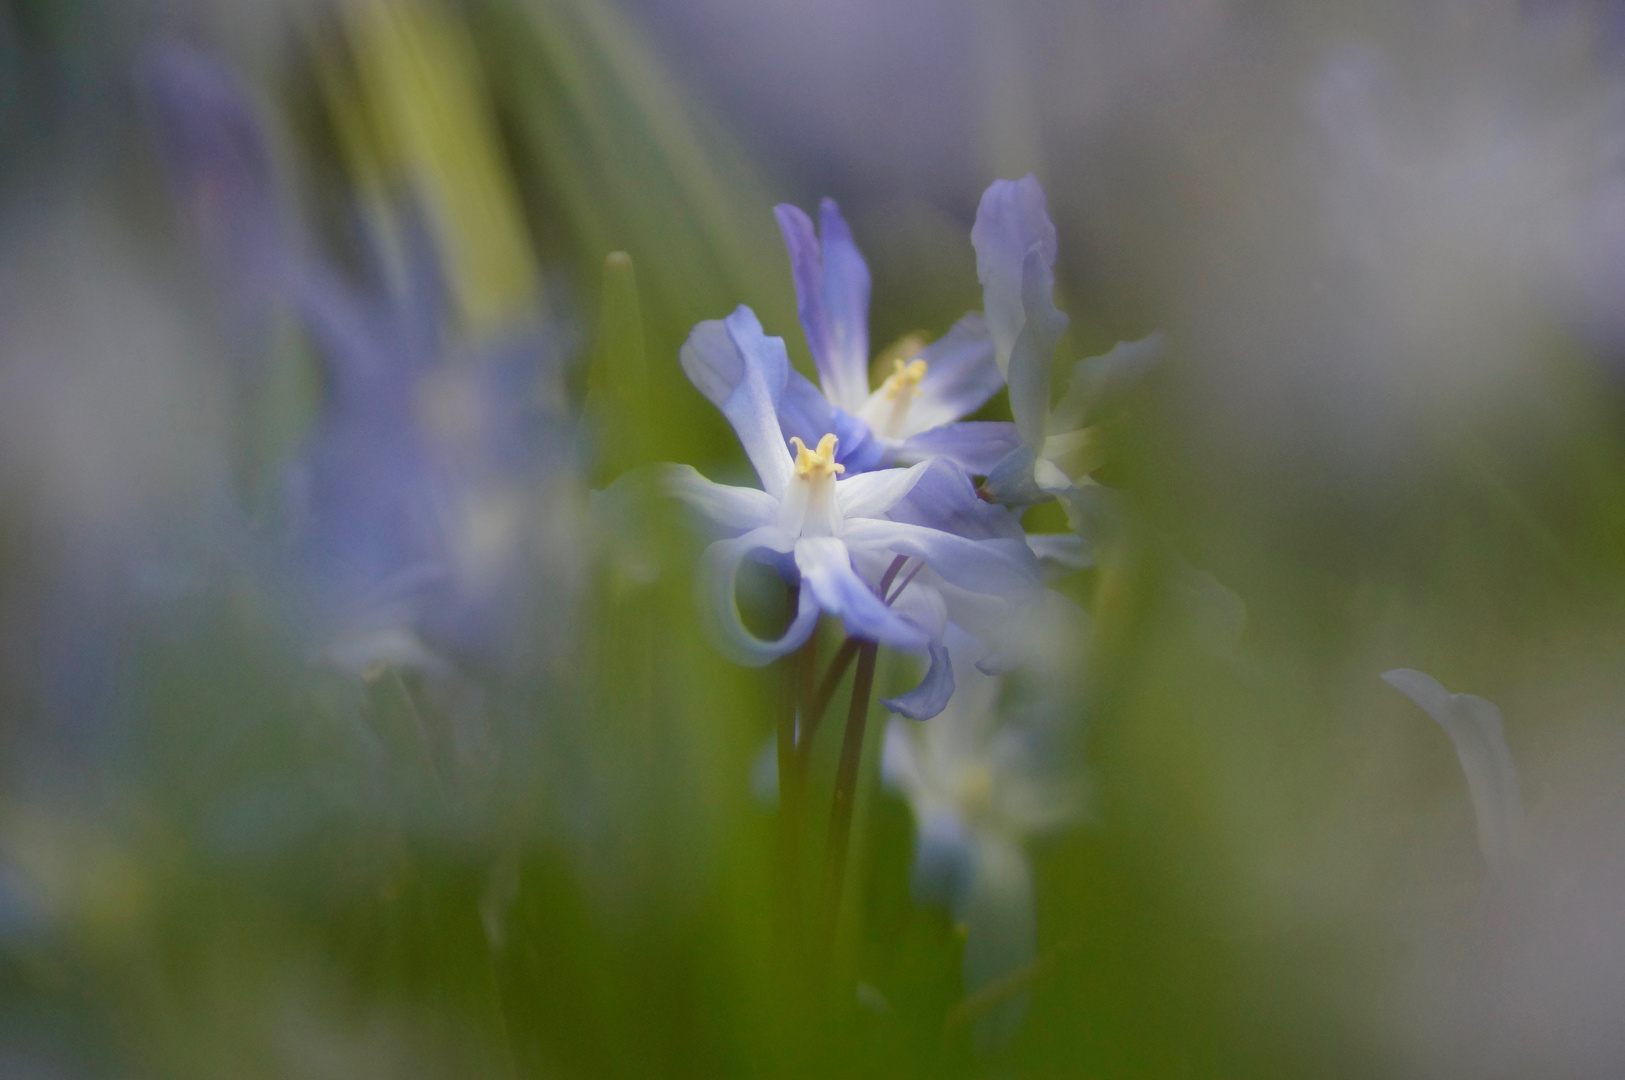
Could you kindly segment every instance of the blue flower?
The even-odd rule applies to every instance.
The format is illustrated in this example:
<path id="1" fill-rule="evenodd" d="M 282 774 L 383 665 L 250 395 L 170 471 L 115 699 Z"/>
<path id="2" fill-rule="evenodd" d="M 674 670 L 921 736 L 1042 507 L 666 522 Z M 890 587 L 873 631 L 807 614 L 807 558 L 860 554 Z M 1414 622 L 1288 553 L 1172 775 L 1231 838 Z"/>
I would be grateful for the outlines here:
<path id="1" fill-rule="evenodd" d="M 922 902 L 947 906 L 966 934 L 962 967 L 967 994 L 1033 964 L 1036 943 L 1033 876 L 1024 846 L 1028 840 L 1073 823 L 1083 815 L 1081 785 L 1055 767 L 1040 725 L 1015 722 L 1028 717 L 1001 717 L 1000 702 L 1006 680 L 973 671 L 963 679 L 951 704 L 929 724 L 917 725 L 894 719 L 887 728 L 882 765 L 883 782 L 909 800 L 918 832 L 912 887 Z M 1012 1035 L 1024 1012 L 1025 996 L 1014 996 L 981 1018 L 975 1031 L 979 1045 L 989 1050 Z M 970 644 L 962 635 L 950 634 L 950 650 L 958 656 Z"/>
<path id="2" fill-rule="evenodd" d="M 879 387 L 870 390 L 868 329 L 869 271 L 834 201 L 825 198 L 821 206 L 822 243 L 806 213 L 789 204 L 774 208 L 789 250 L 801 322 L 819 374 L 821 389 L 792 369 L 779 405 L 782 430 L 811 444 L 827 432 L 839 436 L 838 462 L 851 472 L 941 458 L 951 460 L 973 474 L 983 475 L 1020 443 L 1015 429 L 1006 422 L 957 422 L 983 404 L 1003 385 L 983 318 L 973 313 L 964 317 L 942 338 L 909 357 L 898 357 Z M 724 334 L 720 322 L 703 323 L 679 357 L 692 382 L 719 408 L 739 377 L 738 369 L 714 364 L 729 357 L 726 350 L 707 346 Z"/>
<path id="3" fill-rule="evenodd" d="M 703 349 L 706 370 L 735 372 L 735 381 L 721 403 L 762 483 L 761 489 L 715 485 L 689 466 L 664 466 L 664 489 L 696 509 L 721 537 L 705 551 L 701 591 L 725 651 L 742 664 L 761 665 L 802 645 L 823 613 L 841 618 L 849 635 L 932 656 L 932 672 L 919 692 L 899 700 L 905 712 L 928 714 L 940 708 L 952 690 L 952 676 L 942 639 L 952 608 L 985 605 L 1012 613 L 1043 592 L 1037 563 L 1018 531 L 961 536 L 938 526 L 955 509 L 968 516 L 975 497 L 961 471 L 945 461 L 848 475 L 838 456 L 841 435 L 827 430 L 813 443 L 799 436 L 786 437 L 779 418 L 791 371 L 782 339 L 766 336 L 753 312 L 742 306 L 720 324 L 700 324 L 684 349 L 692 354 Z M 747 557 L 769 562 L 799 585 L 798 606 L 788 630 L 777 640 L 759 639 L 742 624 L 735 596 L 738 572 Z M 962 494 L 940 510 L 910 496 L 922 485 L 939 493 L 953 484 L 954 475 L 962 478 Z"/>
<path id="4" fill-rule="evenodd" d="M 1057 234 L 1048 214 L 1044 192 L 1036 178 L 1030 175 L 1018 181 L 995 181 L 983 195 L 972 232 L 994 360 L 1008 381 L 1010 408 L 1022 443 L 987 472 L 986 493 L 1001 502 L 1018 507 L 1059 496 L 1071 501 L 1100 462 L 1100 442 L 1093 424 L 1114 396 L 1156 363 L 1162 352 L 1161 334 L 1118 346 L 1106 355 L 1076 362 L 1061 401 L 1051 410 L 1051 376 L 1057 344 L 1069 321 L 1053 304 Z"/>
<path id="5" fill-rule="evenodd" d="M 567 335 L 540 327 L 516 328 L 507 338 L 460 350 L 448 338 L 437 259 L 423 227 L 407 223 L 405 271 L 393 282 L 379 264 L 368 288 L 355 289 L 319 265 L 308 265 L 297 286 L 296 305 L 328 368 L 327 400 L 285 480 L 285 547 L 327 660 L 358 674 L 381 663 L 434 667 L 442 654 L 516 653 L 534 644 L 534 635 L 561 627 L 529 625 L 525 601 L 551 592 L 549 610 L 567 609 L 578 585 L 576 527 L 580 511 L 574 462 L 574 433 L 561 378 Z"/>
<path id="6" fill-rule="evenodd" d="M 202 54 L 175 45 L 155 47 L 144 66 L 149 110 L 181 201 L 203 233 L 206 254 L 219 266 L 230 296 L 257 318 L 284 304 L 295 312 L 324 363 L 325 397 L 309 433 L 284 475 L 274 574 L 313 656 L 357 675 L 390 664 L 436 670 L 449 659 L 516 659 L 567 639 L 567 613 L 579 587 L 577 525 L 583 507 L 575 465 L 575 423 L 566 398 L 562 367 L 572 345 L 558 318 L 543 318 L 465 343 L 452 332 L 441 265 L 426 225 L 417 214 L 392 215 L 382 207 L 359 239 L 363 273 L 354 283 L 315 256 L 281 208 L 267 143 L 246 92 L 228 70 Z"/>

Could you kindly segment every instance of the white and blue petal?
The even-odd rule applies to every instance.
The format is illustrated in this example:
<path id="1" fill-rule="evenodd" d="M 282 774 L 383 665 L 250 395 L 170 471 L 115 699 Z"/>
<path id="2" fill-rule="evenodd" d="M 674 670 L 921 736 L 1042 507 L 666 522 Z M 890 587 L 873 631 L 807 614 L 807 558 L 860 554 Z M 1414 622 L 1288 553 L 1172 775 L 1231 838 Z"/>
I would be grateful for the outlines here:
<path id="1" fill-rule="evenodd" d="M 971 237 L 976 252 L 978 276 L 984 291 L 984 313 L 1000 371 L 1007 371 L 1017 338 L 1027 319 L 1025 280 L 1029 253 L 1037 254 L 1035 288 L 1049 295 L 1053 292 L 1053 266 L 1058 250 L 1057 232 L 1049 217 L 1044 192 L 1036 177 L 1029 175 L 1018 181 L 997 180 L 986 189 L 980 202 Z"/>
<path id="2" fill-rule="evenodd" d="M 970 539 L 1012 538 L 1020 539 L 1025 535 L 1019 518 L 1007 508 L 980 498 L 966 470 L 951 461 L 939 458 L 930 462 L 927 470 L 906 496 L 886 513 L 890 519 L 936 529 Z"/>
<path id="3" fill-rule="evenodd" d="M 705 320 L 695 326 L 679 350 L 680 365 L 692 384 L 714 405 L 721 409 L 743 376 L 744 370 L 743 360 L 723 320 Z"/>
<path id="4" fill-rule="evenodd" d="M 767 493 L 778 499 L 782 497 L 791 479 L 793 462 L 776 413 L 787 383 L 790 366 L 782 339 L 765 335 L 754 313 L 742 305 L 724 321 L 729 335 L 738 351 L 743 366 L 740 380 L 724 401 L 722 409 L 739 438 Z"/>
<path id="5" fill-rule="evenodd" d="M 836 487 L 837 499 L 843 516 L 849 518 L 871 518 L 886 514 L 908 495 L 929 469 L 929 463 L 922 463 L 906 469 L 899 468 L 872 471 L 838 480 Z"/>
<path id="6" fill-rule="evenodd" d="M 814 597 L 824 612 L 841 619 L 849 636 L 878 642 L 907 651 L 925 650 L 931 643 L 930 633 L 885 604 L 853 569 L 850 553 L 842 539 L 827 537 L 801 537 L 794 544 L 795 561 L 802 578 L 801 595 Z"/>
<path id="7" fill-rule="evenodd" d="M 765 492 L 757 489 L 718 484 L 708 480 L 689 465 L 669 464 L 654 467 L 657 482 L 664 493 L 679 500 L 694 510 L 710 524 L 728 535 L 738 535 L 770 524 L 779 512 L 779 502 Z"/>
<path id="8" fill-rule="evenodd" d="M 1024 445 L 1020 431 L 1013 423 L 994 421 L 969 421 L 945 424 L 923 431 L 908 438 L 895 451 L 895 459 L 905 464 L 936 459 L 951 461 L 970 474 L 987 476 L 1013 451 Z"/>
<path id="9" fill-rule="evenodd" d="M 1022 290 L 1025 318 L 1012 348 L 1006 372 L 1012 416 L 1024 439 L 1035 448 L 1042 448 L 1049 423 L 1050 380 L 1057 342 L 1069 323 L 1068 317 L 1053 305 L 1053 275 L 1036 248 L 1026 256 Z"/>
<path id="10" fill-rule="evenodd" d="M 958 420 L 984 405 L 1004 383 L 1003 373 L 995 360 L 993 344 L 984 316 L 974 313 L 963 317 L 946 335 L 922 349 L 917 358 L 927 363 L 927 372 L 919 387 L 919 396 L 909 410 L 909 431 L 921 431 Z"/>
<path id="11" fill-rule="evenodd" d="M 702 609 L 721 649 L 734 661 L 747 666 L 761 666 L 799 647 L 811 635 L 819 617 L 819 604 L 807 590 L 802 590 L 790 625 L 779 639 L 771 640 L 760 639 L 745 627 L 740 616 L 736 596 L 739 570 L 745 559 L 763 551 L 784 555 L 795 550 L 796 538 L 784 530 L 771 526 L 754 530 L 739 537 L 715 542 L 704 553 L 697 582 Z"/>
<path id="12" fill-rule="evenodd" d="M 846 521 L 842 537 L 854 549 L 865 548 L 920 558 L 947 582 L 971 591 L 992 594 L 1024 593 L 1038 588 L 1039 574 L 1036 560 L 1023 540 L 1013 539 L 971 540 L 934 529 L 896 521 L 872 519 L 859 519 Z"/>

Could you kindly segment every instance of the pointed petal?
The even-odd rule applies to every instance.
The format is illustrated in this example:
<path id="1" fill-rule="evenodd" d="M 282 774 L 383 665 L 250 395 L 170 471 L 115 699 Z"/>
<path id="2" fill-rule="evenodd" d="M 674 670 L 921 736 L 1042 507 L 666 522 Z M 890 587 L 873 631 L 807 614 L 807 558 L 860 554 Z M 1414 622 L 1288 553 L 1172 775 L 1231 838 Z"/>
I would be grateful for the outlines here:
<path id="1" fill-rule="evenodd" d="M 741 563 L 754 551 L 765 550 L 782 554 L 792 551 L 796 540 L 783 530 L 768 527 L 755 530 L 737 538 L 713 543 L 704 553 L 696 584 L 700 593 L 701 609 L 720 649 L 732 660 L 746 666 L 762 666 L 800 646 L 809 637 L 817 623 L 819 607 L 806 590 L 802 591 L 796 615 L 782 637 L 772 642 L 758 638 L 742 624 L 736 600 L 737 578 Z"/>
<path id="2" fill-rule="evenodd" d="M 982 420 L 944 424 L 919 433 L 906 440 L 895 454 L 900 462 L 924 461 L 939 458 L 953 462 L 971 474 L 987 476 L 1010 453 L 1023 445 L 1022 437 L 1015 424 Z"/>
<path id="3" fill-rule="evenodd" d="M 898 468 L 873 471 L 837 480 L 836 497 L 843 517 L 878 517 L 890 510 L 907 495 L 924 474 L 930 463 L 923 463 L 906 469 Z"/>
<path id="4" fill-rule="evenodd" d="M 1057 252 L 1057 234 L 1048 214 L 1044 191 L 1035 177 L 1030 174 L 1019 181 L 998 180 L 988 187 L 981 199 L 971 237 L 977 256 L 978 277 L 984 289 L 984 310 L 999 369 L 1007 372 L 1016 340 L 1027 318 L 1024 281 L 1029 253 L 1037 253 L 1035 289 L 1047 297 L 1053 294 L 1053 266 Z"/>
<path id="5" fill-rule="evenodd" d="M 915 651 L 927 649 L 931 636 L 919 626 L 906 620 L 882 602 L 852 568 L 850 554 L 845 544 L 836 537 L 804 537 L 795 542 L 795 559 L 802 576 L 803 595 L 813 595 L 823 611 L 842 619 L 849 636 L 876 641 L 904 650 Z"/>
<path id="6" fill-rule="evenodd" d="M 770 524 L 778 514 L 778 501 L 758 489 L 722 485 L 709 481 L 689 465 L 669 464 L 654 467 L 659 487 L 665 494 L 678 499 L 696 511 L 708 522 L 732 535 L 738 535 Z"/>
<path id="7" fill-rule="evenodd" d="M 954 681 L 951 661 L 946 646 L 934 642 L 929 648 L 930 665 L 921 683 L 909 692 L 896 698 L 882 700 L 882 706 L 917 721 L 929 720 L 941 713 L 948 703 L 954 691 Z"/>
<path id="8" fill-rule="evenodd" d="M 822 246 L 823 292 L 829 332 L 829 356 L 820 370 L 831 403 L 854 413 L 868 396 L 869 343 L 867 326 L 871 281 L 867 265 L 834 201 L 827 198 L 820 203 L 820 230 Z"/>
<path id="9" fill-rule="evenodd" d="M 822 248 L 810 218 L 797 207 L 784 203 L 774 208 L 790 257 L 800 319 L 827 399 L 834 405 L 855 413 L 867 394 L 867 313 L 869 294 L 869 273 L 834 202 L 826 199 L 821 209 L 823 240 Z"/>
<path id="10" fill-rule="evenodd" d="M 1498 871 L 1508 863 L 1516 836 L 1523 824 L 1524 812 L 1515 765 L 1506 745 L 1501 714 L 1493 703 L 1471 694 L 1450 694 L 1434 678 L 1413 669 L 1394 669 L 1380 677 L 1416 703 L 1443 728 L 1452 741 L 1466 777 L 1476 816 L 1479 846 L 1487 862 Z"/>
<path id="11" fill-rule="evenodd" d="M 777 416 L 778 406 L 784 392 L 790 368 L 782 339 L 765 335 L 754 313 L 747 307 L 741 306 L 725 320 L 728 332 L 742 359 L 742 378 L 723 403 L 723 411 L 733 427 L 767 492 L 776 499 L 781 499 L 791 477 L 792 459 Z"/>
<path id="12" fill-rule="evenodd" d="M 743 360 L 723 320 L 708 320 L 695 325 L 679 351 L 679 363 L 692 384 L 720 410 L 743 377 Z"/>
<path id="13" fill-rule="evenodd" d="M 1006 373 L 1012 416 L 1024 439 L 1036 448 L 1042 446 L 1049 422 L 1050 381 L 1056 346 L 1070 319 L 1053 305 L 1053 274 L 1043 261 L 1040 252 L 1035 249 L 1026 256 L 1022 292 L 1025 320 L 1012 349 Z"/>
<path id="14" fill-rule="evenodd" d="M 1022 538 L 1025 534 L 1018 517 L 1004 507 L 979 498 L 970 477 L 962 467 L 949 460 L 939 458 L 930 462 L 930 467 L 905 498 L 886 514 L 892 520 L 937 529 L 970 539 Z"/>
<path id="15" fill-rule="evenodd" d="M 908 416 L 907 432 L 917 432 L 958 420 L 979 408 L 1003 386 L 1004 376 L 995 360 L 992 340 L 983 316 L 974 313 L 964 317 L 943 337 L 927 346 L 918 356 L 927 363 L 927 374 L 919 386 L 920 396 L 913 404 Z"/>
<path id="16" fill-rule="evenodd" d="M 990 594 L 1025 593 L 1038 588 L 1039 573 L 1036 560 L 1023 540 L 1013 539 L 971 540 L 934 529 L 893 521 L 861 518 L 845 521 L 842 539 L 854 549 L 865 548 L 915 556 L 921 559 L 946 581 L 971 591 Z"/>

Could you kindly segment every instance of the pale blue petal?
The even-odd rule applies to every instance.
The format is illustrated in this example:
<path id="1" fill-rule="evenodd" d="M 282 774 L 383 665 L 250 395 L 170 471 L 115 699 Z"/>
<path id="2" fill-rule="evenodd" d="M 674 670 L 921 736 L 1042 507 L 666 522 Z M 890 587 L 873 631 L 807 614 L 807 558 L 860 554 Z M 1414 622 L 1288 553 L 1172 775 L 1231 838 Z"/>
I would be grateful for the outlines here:
<path id="1" fill-rule="evenodd" d="M 770 524 L 779 512 L 779 503 L 765 492 L 756 489 L 723 485 L 709 481 L 689 465 L 669 464 L 654 467 L 657 482 L 664 493 L 681 501 L 696 511 L 708 522 L 731 535 L 737 535 Z"/>
<path id="2" fill-rule="evenodd" d="M 679 351 L 680 365 L 692 384 L 714 405 L 721 409 L 743 376 L 743 360 L 723 320 L 706 320 L 695 326 Z"/>
<path id="3" fill-rule="evenodd" d="M 930 643 L 930 635 L 922 628 L 907 620 L 883 603 L 853 569 L 847 546 L 836 537 L 805 537 L 796 541 L 794 548 L 796 564 L 802 575 L 802 595 L 816 597 L 818 605 L 826 612 L 841 619 L 849 636 L 880 642 L 895 648 L 911 651 L 925 650 Z"/>
<path id="4" fill-rule="evenodd" d="M 989 499 L 1013 508 L 1021 509 L 1055 498 L 1053 494 L 1045 491 L 1036 484 L 1034 469 L 1037 458 L 1033 448 L 1024 443 L 1013 450 L 988 473 L 982 488 Z"/>
<path id="5" fill-rule="evenodd" d="M 904 499 L 886 514 L 892 520 L 937 529 L 970 539 L 1021 538 L 1025 535 L 1020 519 L 1004 507 L 980 498 L 970 477 L 962 467 L 948 460 L 939 458 L 931 462 L 929 468 Z"/>
<path id="6" fill-rule="evenodd" d="M 799 647 L 811 634 L 816 625 L 819 612 L 817 603 L 806 589 L 801 591 L 796 615 L 782 637 L 771 642 L 758 638 L 743 625 L 736 601 L 737 578 L 740 566 L 753 552 L 764 551 L 784 554 L 794 550 L 795 538 L 782 529 L 769 527 L 755 530 L 735 539 L 716 541 L 704 553 L 696 583 L 700 593 L 701 607 L 720 649 L 734 661 L 747 666 L 761 666 Z"/>
<path id="7" fill-rule="evenodd" d="M 740 381 L 724 402 L 723 409 L 768 494 L 781 499 L 792 474 L 792 459 L 777 416 L 778 406 L 784 392 L 790 368 L 782 339 L 766 336 L 754 313 L 743 305 L 724 321 L 741 358 L 743 369 Z"/>
<path id="8" fill-rule="evenodd" d="M 1042 446 L 1049 424 L 1050 381 L 1056 345 L 1070 320 L 1053 305 L 1053 275 L 1035 248 L 1026 257 L 1022 295 L 1025 307 L 1025 321 L 1011 351 L 1007 375 L 1012 416 L 1024 439 L 1035 448 Z"/>
<path id="9" fill-rule="evenodd" d="M 800 437 L 807 446 L 815 446 L 825 433 L 843 434 L 837 430 L 836 410 L 813 383 L 797 371 L 791 370 L 788 374 L 785 390 L 780 400 L 779 417 L 783 434 L 787 440 L 792 436 Z M 838 458 L 848 449 L 846 439 L 842 438 L 838 451 Z M 864 424 L 864 436 L 868 427 Z"/>
<path id="10" fill-rule="evenodd" d="M 849 475 L 867 472 L 888 464 L 889 447 L 877 437 L 866 422 L 838 407 L 834 412 L 834 431 L 839 440 L 837 458 Z"/>
<path id="11" fill-rule="evenodd" d="M 970 591 L 993 594 L 1024 593 L 1039 588 L 1039 572 L 1036 560 L 1023 540 L 1013 538 L 1003 539 L 971 540 L 934 529 L 888 520 L 858 519 L 845 522 L 842 537 L 853 549 L 864 548 L 914 556 L 921 559 L 946 581 Z"/>
<path id="12" fill-rule="evenodd" d="M 984 317 L 979 314 L 970 314 L 961 319 L 948 333 L 922 350 L 918 358 L 927 363 L 927 374 L 919 386 L 920 396 L 911 407 L 909 419 L 913 428 L 922 429 L 952 422 L 975 411 L 994 395 L 1004 383 L 1003 373 L 995 361 L 993 346 Z"/>
<path id="13" fill-rule="evenodd" d="M 960 917 L 967 931 L 962 963 L 966 993 L 972 994 L 998 979 L 1029 967 L 1036 956 L 1035 902 L 1031 868 L 1026 857 L 1017 846 L 1000 838 L 983 837 L 974 847 L 972 878 Z M 985 1053 L 995 1051 L 1014 1035 L 1026 1012 L 1028 994 L 1017 993 L 977 1019 L 974 1032 L 978 1049 Z"/>
<path id="14" fill-rule="evenodd" d="M 1053 266 L 1057 252 L 1057 234 L 1048 214 L 1044 191 L 1035 177 L 1030 175 L 1018 181 L 998 180 L 988 187 L 981 199 L 971 237 L 976 252 L 978 277 L 984 289 L 984 311 L 999 370 L 1007 371 L 1016 340 L 1027 318 L 1024 279 L 1029 252 L 1037 252 L 1040 276 L 1032 285 L 1046 296 L 1053 294 Z"/>
<path id="15" fill-rule="evenodd" d="M 899 468 L 873 471 L 837 480 L 835 498 L 844 518 L 877 517 L 888 512 L 911 491 L 928 469 L 930 463 L 923 463 L 906 469 Z"/>
<path id="16" fill-rule="evenodd" d="M 1046 581 L 1052 581 L 1071 573 L 1092 566 L 1094 562 L 1092 552 L 1081 537 L 1074 533 L 1055 534 L 1028 534 L 1027 543 L 1038 559 Z"/>
<path id="17" fill-rule="evenodd" d="M 987 475 L 1014 450 L 1024 445 L 1020 432 L 1013 423 L 989 421 L 970 421 L 946 424 L 922 432 L 907 439 L 897 451 L 896 459 L 905 463 L 939 458 L 953 462 L 970 474 Z"/>
<path id="18" fill-rule="evenodd" d="M 871 283 L 867 265 L 834 201 L 825 197 L 820 204 L 824 305 L 828 320 L 830 350 L 825 378 L 827 395 L 834 405 L 856 413 L 868 396 L 869 341 L 867 324 Z"/>
<path id="19" fill-rule="evenodd" d="M 1078 361 L 1072 368 L 1067 389 L 1051 416 L 1051 432 L 1064 432 L 1087 426 L 1111 411 L 1121 397 L 1135 386 L 1160 363 L 1166 351 L 1166 336 L 1158 332 L 1134 342 L 1121 342 L 1106 354 Z"/>
<path id="20" fill-rule="evenodd" d="M 929 647 L 930 665 L 921 683 L 913 690 L 896 698 L 882 700 L 882 706 L 917 721 L 929 720 L 941 713 L 948 703 L 954 691 L 954 681 L 951 661 L 946 646 L 940 643 L 934 643 Z"/>
<path id="21" fill-rule="evenodd" d="M 1479 845 L 1487 862 L 1496 870 L 1504 868 L 1510 860 L 1515 840 L 1523 825 L 1524 815 L 1516 768 L 1505 741 L 1501 712 L 1493 703 L 1471 694 L 1451 694 L 1429 675 L 1410 669 L 1397 669 L 1384 673 L 1381 677 L 1419 706 L 1443 728 L 1452 741 L 1467 780 L 1475 812 Z"/>

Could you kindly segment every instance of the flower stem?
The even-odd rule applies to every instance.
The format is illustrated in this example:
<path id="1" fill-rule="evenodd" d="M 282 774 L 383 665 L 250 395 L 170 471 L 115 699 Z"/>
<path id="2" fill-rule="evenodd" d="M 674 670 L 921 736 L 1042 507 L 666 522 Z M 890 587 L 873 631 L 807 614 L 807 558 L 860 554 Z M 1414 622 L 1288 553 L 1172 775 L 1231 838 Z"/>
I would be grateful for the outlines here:
<path id="1" fill-rule="evenodd" d="M 836 952 L 835 941 L 843 892 L 852 819 L 867 718 L 874 678 L 878 645 L 873 641 L 859 641 L 857 652 L 858 663 L 836 777 L 825 855 L 826 892 L 825 897 L 825 940 L 828 959 L 832 960 Z"/>
<path id="2" fill-rule="evenodd" d="M 781 940 L 791 944 L 798 936 L 801 923 L 800 888 L 800 868 L 805 778 L 797 760 L 797 719 L 805 709 L 812 672 L 816 669 L 816 634 L 792 657 L 783 679 L 783 698 L 777 721 L 777 763 L 779 783 L 779 907 Z"/>

